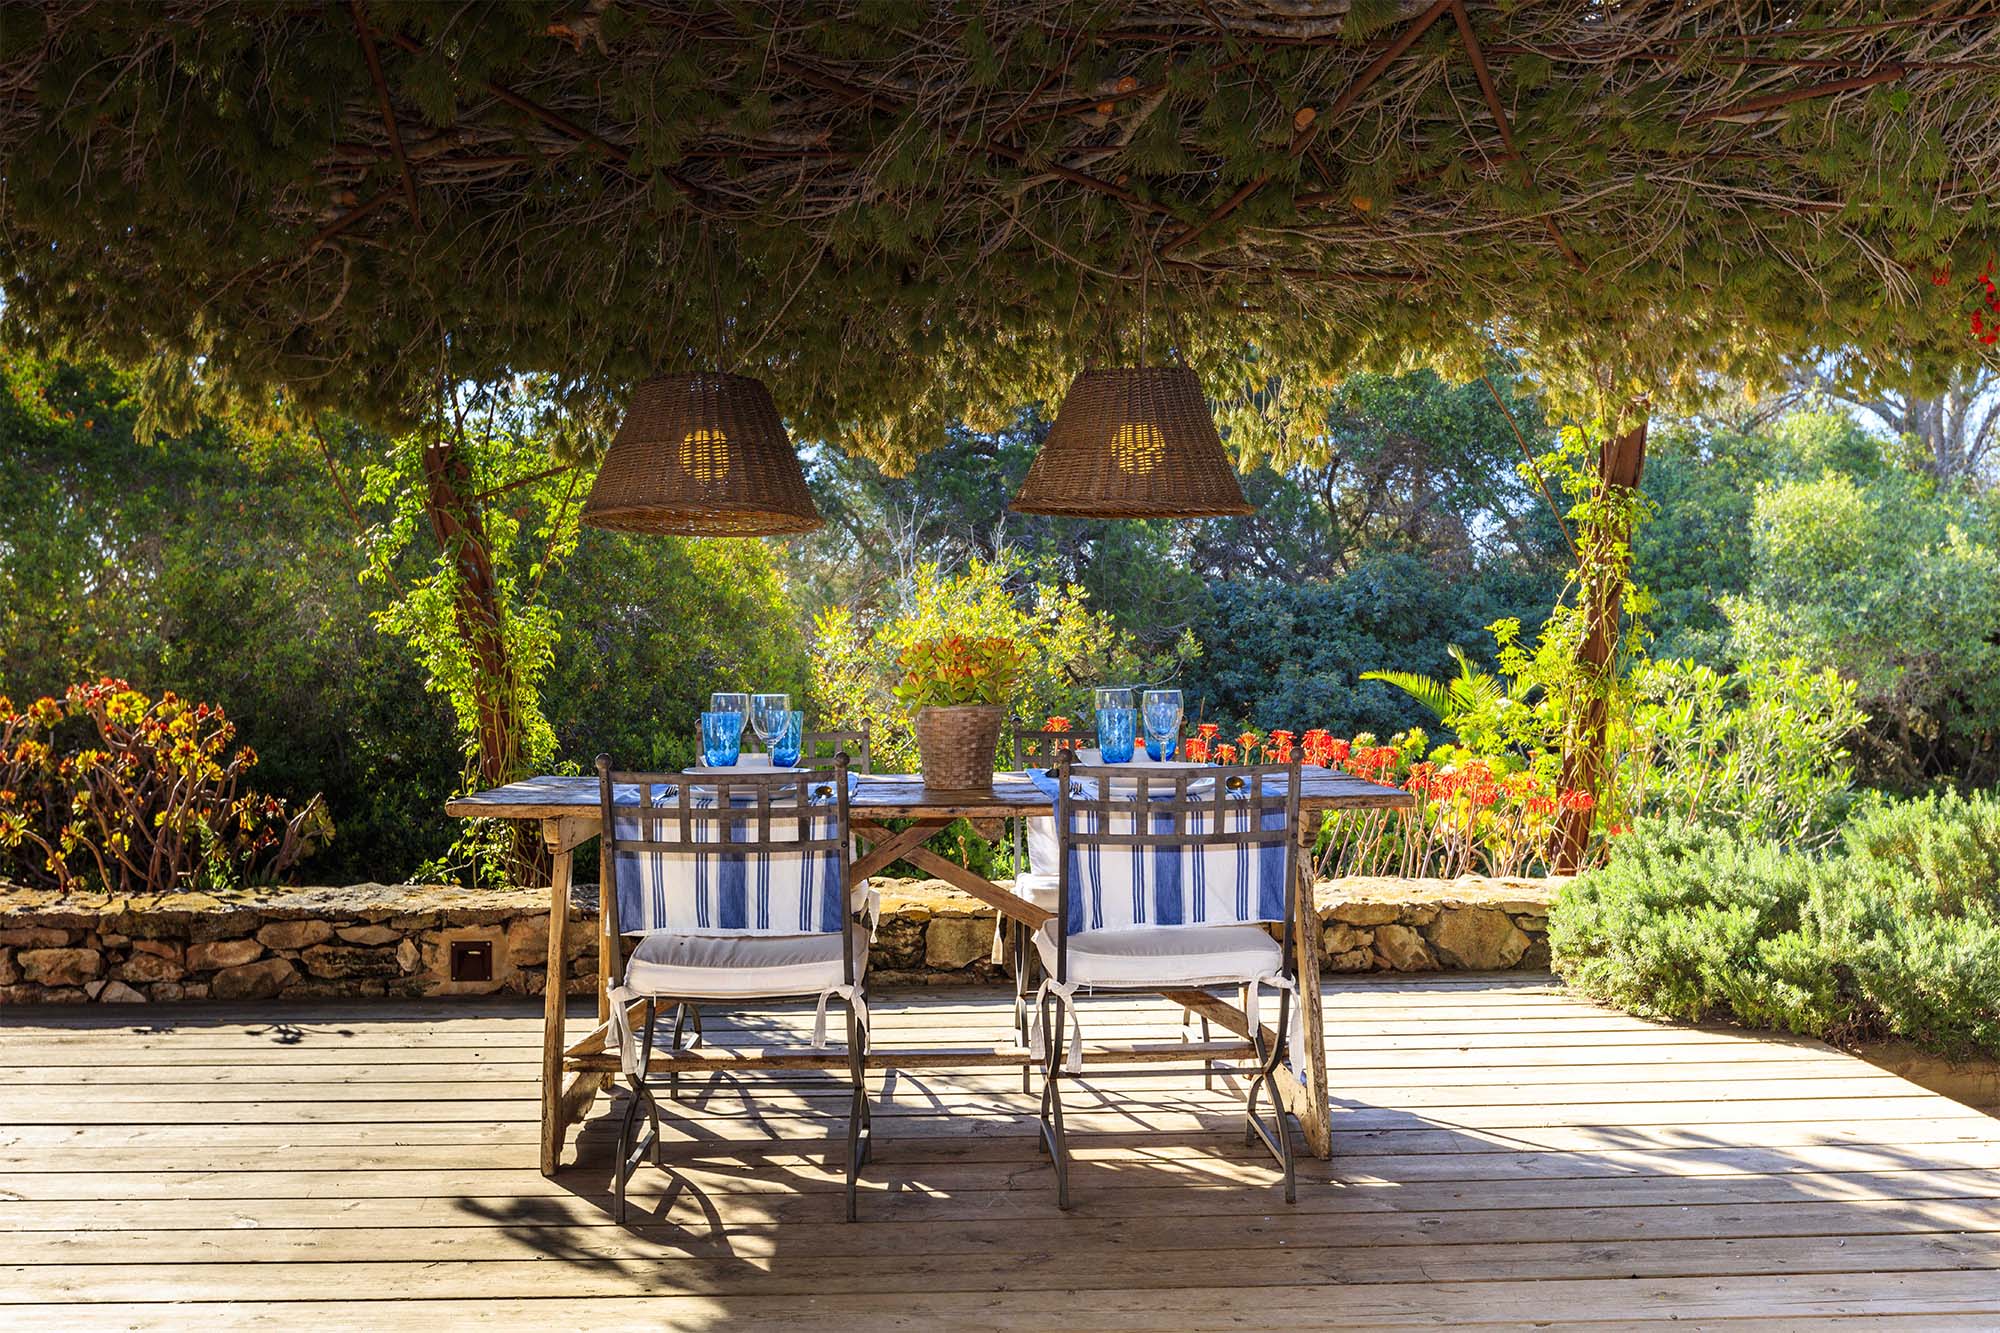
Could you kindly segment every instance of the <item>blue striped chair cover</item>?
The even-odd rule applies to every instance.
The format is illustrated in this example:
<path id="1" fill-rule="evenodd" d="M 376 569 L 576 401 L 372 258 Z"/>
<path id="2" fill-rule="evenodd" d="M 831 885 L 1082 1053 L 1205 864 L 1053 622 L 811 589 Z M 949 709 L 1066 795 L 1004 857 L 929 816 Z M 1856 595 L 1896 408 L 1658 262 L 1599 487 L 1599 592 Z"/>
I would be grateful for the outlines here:
<path id="1" fill-rule="evenodd" d="M 1074 847 L 1069 851 L 1068 920 L 1070 934 L 1141 926 L 1228 925 L 1283 921 L 1287 908 L 1284 846 L 1275 842 L 1264 845 L 1161 848 Z M 1137 828 L 1138 811 L 1107 816 L 1087 810 L 1071 815 L 1053 777 L 1036 772 L 1031 778 L 1056 799 L 1056 820 L 1075 818 L 1078 832 L 1130 833 Z M 1222 832 L 1248 831 L 1252 817 L 1246 802 L 1229 811 L 1226 801 Z M 1211 832 L 1209 812 L 1188 813 L 1185 829 L 1190 833 Z M 1283 830 L 1283 812 L 1266 810 L 1257 824 L 1261 831 Z M 1172 814 L 1153 814 L 1149 832 L 1174 833 Z M 1080 779 L 1073 782 L 1079 799 L 1096 799 L 1095 783 Z"/>
<path id="2" fill-rule="evenodd" d="M 839 894 L 840 853 L 750 855 L 726 852 L 727 841 L 749 841 L 756 837 L 757 820 L 753 812 L 728 824 L 727 839 L 689 844 L 700 850 L 684 853 L 641 851 L 617 853 L 615 869 L 620 933 L 641 934 L 662 931 L 690 935 L 791 935 L 836 932 L 843 928 L 844 907 Z M 681 836 L 677 820 L 653 821 L 648 835 L 639 819 L 616 820 L 618 838 L 673 843 Z M 797 828 L 796 813 L 774 808 L 770 822 L 773 837 L 793 837 Z M 823 820 L 814 819 L 810 837 L 833 837 L 837 820 L 830 811 Z M 696 787 L 689 803 L 696 808 L 715 809 L 715 792 Z M 638 788 L 621 786 L 613 790 L 616 805 L 638 805 Z M 677 790 L 670 787 L 655 791 L 655 808 L 671 808 L 678 800 Z M 722 832 L 718 825 L 692 825 L 698 839 Z M 748 800 L 731 803 L 754 811 Z"/>

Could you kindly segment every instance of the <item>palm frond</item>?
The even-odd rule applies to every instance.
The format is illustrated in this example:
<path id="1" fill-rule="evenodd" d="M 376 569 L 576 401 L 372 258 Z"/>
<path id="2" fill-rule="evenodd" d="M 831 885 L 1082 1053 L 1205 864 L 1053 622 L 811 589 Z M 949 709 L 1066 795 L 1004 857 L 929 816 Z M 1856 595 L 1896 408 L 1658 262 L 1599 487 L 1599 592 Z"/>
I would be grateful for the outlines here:
<path id="1" fill-rule="evenodd" d="M 1380 681 L 1403 691 L 1443 721 L 1458 709 L 1451 686 L 1414 672 L 1404 671 L 1370 671 L 1361 674 L 1360 679 Z"/>

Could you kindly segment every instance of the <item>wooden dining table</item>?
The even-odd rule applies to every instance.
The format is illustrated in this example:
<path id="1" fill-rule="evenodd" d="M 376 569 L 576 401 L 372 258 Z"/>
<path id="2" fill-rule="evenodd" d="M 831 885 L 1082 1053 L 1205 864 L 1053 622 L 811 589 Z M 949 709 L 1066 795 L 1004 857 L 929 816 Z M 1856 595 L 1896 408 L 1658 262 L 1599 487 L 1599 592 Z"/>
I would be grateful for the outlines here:
<path id="1" fill-rule="evenodd" d="M 609 858 L 600 858 L 596 1026 L 579 1041 L 565 1042 L 565 1018 L 573 855 L 600 832 L 599 786 L 595 776 L 545 775 L 454 799 L 444 807 L 450 816 L 538 822 L 552 856 L 541 1093 L 540 1169 L 554 1175 L 569 1128 L 582 1120 L 620 1067 L 610 1039 L 610 991 L 616 986 L 620 936 Z M 1032 929 L 1053 914 L 923 844 L 961 817 L 990 827 L 994 821 L 1053 815 L 1052 797 L 1022 772 L 996 774 L 990 793 L 939 792 L 927 789 L 917 774 L 856 774 L 849 807 L 858 851 L 850 872 L 855 883 L 900 861 L 953 886 Z M 1331 1153 L 1331 1121 L 1319 975 L 1320 926 L 1314 900 L 1311 850 L 1322 821 L 1301 817 L 1299 869 L 1292 896 L 1303 1068 L 1282 1063 L 1276 1079 L 1286 1106 L 1296 1116 L 1309 1150 L 1323 1159 Z M 1253 1057 L 1247 1016 L 1239 1005 L 1201 989 L 1163 991 L 1164 997 L 1233 1036 L 1234 1041 L 1086 1043 L 1086 1065 L 1245 1059 Z M 654 1072 L 741 1069 L 847 1068 L 846 1054 L 807 1050 L 719 1049 L 698 1045 L 652 1058 Z M 1300 814 L 1404 808 L 1413 802 L 1409 793 L 1332 770 L 1308 767 L 1301 776 Z M 1017 1040 L 987 1045 L 897 1048 L 869 1052 L 870 1069 L 1021 1065 L 1030 1057 Z M 1265 1042 L 1276 1038 L 1264 1025 Z"/>

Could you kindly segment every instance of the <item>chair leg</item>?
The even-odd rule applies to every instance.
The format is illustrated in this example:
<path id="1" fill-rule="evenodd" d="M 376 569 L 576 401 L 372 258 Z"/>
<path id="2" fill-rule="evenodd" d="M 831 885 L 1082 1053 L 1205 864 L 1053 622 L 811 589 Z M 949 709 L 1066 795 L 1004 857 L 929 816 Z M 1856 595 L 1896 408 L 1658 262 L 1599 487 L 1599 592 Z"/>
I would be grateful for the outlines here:
<path id="1" fill-rule="evenodd" d="M 670 1039 L 672 1051 L 677 1054 L 684 1049 L 683 1035 L 690 1011 L 699 1012 L 685 1002 L 678 1002 L 675 1007 Z M 679 1071 L 669 1071 L 668 1081 L 669 1097 L 679 1101 Z"/>
<path id="2" fill-rule="evenodd" d="M 853 1001 L 847 1001 L 847 1027 L 850 1077 L 852 1082 L 852 1094 L 848 1124 L 848 1147 L 845 1188 L 846 1219 L 851 1222 L 857 1220 L 857 1183 L 860 1170 L 870 1155 L 872 1146 L 872 1131 L 865 1074 L 865 1053 L 863 1031 Z"/>
<path id="3" fill-rule="evenodd" d="M 1245 1146 L 1261 1138 L 1277 1160 L 1283 1173 L 1284 1195 L 1287 1203 L 1296 1203 L 1296 1178 L 1295 1157 L 1289 1132 L 1289 1117 L 1275 1089 L 1274 1076 L 1286 1048 L 1291 1005 L 1281 1002 L 1275 1040 L 1267 1051 L 1260 1026 L 1252 1031 L 1251 1036 L 1257 1059 L 1257 1070 L 1252 1078 L 1246 1098 Z M 1257 1110 L 1260 1093 L 1269 1087 L 1272 1115 L 1268 1126 Z"/>
<path id="4" fill-rule="evenodd" d="M 623 1226 L 626 1217 L 628 1181 L 650 1146 L 656 1164 L 662 1161 L 661 1154 L 658 1108 L 646 1079 L 656 1031 L 657 1005 L 650 998 L 647 1002 L 647 1016 L 639 1071 L 633 1079 L 628 1104 L 621 1120 L 614 1171 L 614 1223 Z M 651 1125 L 651 1143 L 633 1143 L 633 1134 L 642 1107 L 648 1111 Z"/>
<path id="5" fill-rule="evenodd" d="M 1029 1003 L 1032 960 L 1031 946 L 1025 926 L 1017 921 L 1011 923 L 1014 958 L 1014 975 L 1016 1002 L 1016 1020 L 1021 1046 L 1026 1049 L 1031 1045 Z M 1032 1093 L 1033 1060 L 1029 1058 L 1022 1063 L 1022 1088 L 1024 1095 Z"/>
<path id="6" fill-rule="evenodd" d="M 1065 1210 L 1071 1207 L 1068 1174 L 1069 1164 L 1059 1082 L 1063 1073 L 1065 1002 L 1062 996 L 1052 993 L 1044 997 L 1042 1007 L 1044 1030 L 1048 1035 L 1040 1120 L 1041 1135 L 1055 1168 L 1059 1208 Z"/>

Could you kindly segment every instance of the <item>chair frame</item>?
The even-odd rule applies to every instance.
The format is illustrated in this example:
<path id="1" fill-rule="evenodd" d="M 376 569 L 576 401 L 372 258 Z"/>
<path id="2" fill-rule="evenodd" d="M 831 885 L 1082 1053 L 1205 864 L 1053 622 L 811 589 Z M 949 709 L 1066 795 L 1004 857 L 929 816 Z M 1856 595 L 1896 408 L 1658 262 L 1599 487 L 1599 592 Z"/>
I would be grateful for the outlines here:
<path id="1" fill-rule="evenodd" d="M 719 773 L 711 779 L 682 774 L 614 771 L 608 754 L 596 757 L 600 783 L 601 855 L 612 858 L 622 852 L 697 855 L 835 854 L 838 901 L 841 905 L 841 959 L 844 985 L 856 987 L 855 949 L 859 939 L 859 924 L 849 905 L 850 818 L 847 755 L 837 753 L 830 768 L 780 773 Z M 627 1182 L 650 1149 L 654 1164 L 665 1169 L 660 1128 L 661 1105 L 650 1077 L 660 1003 L 672 997 L 650 996 L 645 999 L 645 1027 L 640 1064 L 620 1127 L 613 1185 L 615 1223 L 625 1222 Z M 872 1153 L 872 1131 L 865 1075 L 866 1037 L 854 998 L 843 997 L 847 1023 L 848 1066 L 852 1092 L 847 1126 L 846 1217 L 857 1218 L 857 1175 Z M 699 1010 L 691 1001 L 673 1000 L 675 1016 L 670 1038 L 672 1051 L 682 1050 L 683 1024 L 691 1014 L 699 1036 Z M 715 789 L 713 807 L 693 806 L 690 791 L 697 784 Z M 614 786 L 638 786 L 638 805 L 614 804 Z M 728 838 L 728 825 L 754 821 L 756 837 L 740 841 Z M 655 804 L 654 789 L 674 787 L 677 799 L 672 804 Z M 617 822 L 638 822 L 639 838 L 621 838 Z M 814 827 L 832 814 L 835 829 L 826 836 L 814 836 Z M 651 1122 L 647 1134 L 635 1138 L 638 1116 L 643 1108 Z M 662 841 L 655 835 L 662 824 L 675 828 L 679 841 Z M 678 1101 L 678 1071 L 669 1072 L 669 1100 Z M 789 838 L 774 836 L 774 820 L 797 836 Z M 831 794 L 833 805 L 813 804 L 814 799 Z M 734 800 L 745 795 L 755 804 L 736 806 Z M 697 828 L 711 835 L 703 841 L 692 836 Z"/>
<path id="2" fill-rule="evenodd" d="M 1089 734 L 1070 730 L 1031 729 L 1017 724 L 1014 734 L 1014 763 L 1016 769 L 1054 771 L 1058 754 L 1071 753 L 1084 745 Z M 1020 1043 L 1025 1050 L 1030 1044 L 1030 999 L 1039 963 L 1031 942 L 1031 928 L 1017 919 L 1004 920 L 1010 931 L 1008 942 L 1014 962 L 1015 1010 Z M 1018 876 L 1027 870 L 1026 816 L 1011 819 L 1014 874 Z M 1034 1064 L 1031 1058 L 1022 1064 L 1022 1093 L 1031 1095 Z"/>
<path id="3" fill-rule="evenodd" d="M 1065 751 L 1057 755 L 1059 880 L 1055 981 L 1067 984 L 1071 850 L 1078 847 L 1163 848 L 1230 846 L 1246 849 L 1283 845 L 1286 904 L 1281 937 L 1281 976 L 1297 983 L 1292 903 L 1298 872 L 1300 762 L 1212 769 L 1148 770 L 1117 766 L 1082 766 Z M 1292 1005 L 1283 1002 L 1272 1041 L 1266 1045 L 1261 1024 L 1252 1024 L 1250 1035 L 1256 1064 L 1245 1099 L 1245 1146 L 1261 1140 L 1281 1167 L 1286 1203 L 1296 1202 L 1296 1168 L 1287 1115 L 1273 1080 L 1287 1046 Z M 1070 1208 L 1069 1159 L 1060 1085 L 1063 1076 L 1067 999 L 1053 989 L 1042 997 L 1042 1029 L 1047 1035 L 1043 1091 L 1039 1114 L 1042 1145 L 1053 1159 L 1060 1209 Z M 1121 834 L 1075 828 L 1077 814 L 1131 814 L 1145 810 L 1144 828 Z M 1101 784 L 1096 798 L 1070 796 L 1072 780 L 1122 779 L 1135 785 L 1132 796 L 1113 795 Z M 1250 828 L 1223 832 L 1224 814 L 1248 811 Z M 1210 832 L 1189 832 L 1189 814 L 1210 814 Z M 1212 795 L 1190 796 L 1191 783 L 1214 778 Z M 1268 1089 L 1272 1111 L 1270 1123 L 1258 1112 L 1259 1099 Z M 1282 811 L 1283 828 L 1263 829 L 1264 817 Z M 1151 826 L 1161 814 L 1174 817 L 1171 830 L 1155 831 Z M 1268 791 L 1265 783 L 1273 779 L 1283 781 L 1282 795 Z M 1168 793 L 1165 800 L 1151 799 L 1156 791 Z"/>
<path id="4" fill-rule="evenodd" d="M 809 766 L 823 759 L 832 760 L 845 755 L 850 773 L 873 774 L 871 728 L 865 726 L 855 729 L 837 729 L 809 730 L 802 733 L 800 762 Z"/>

